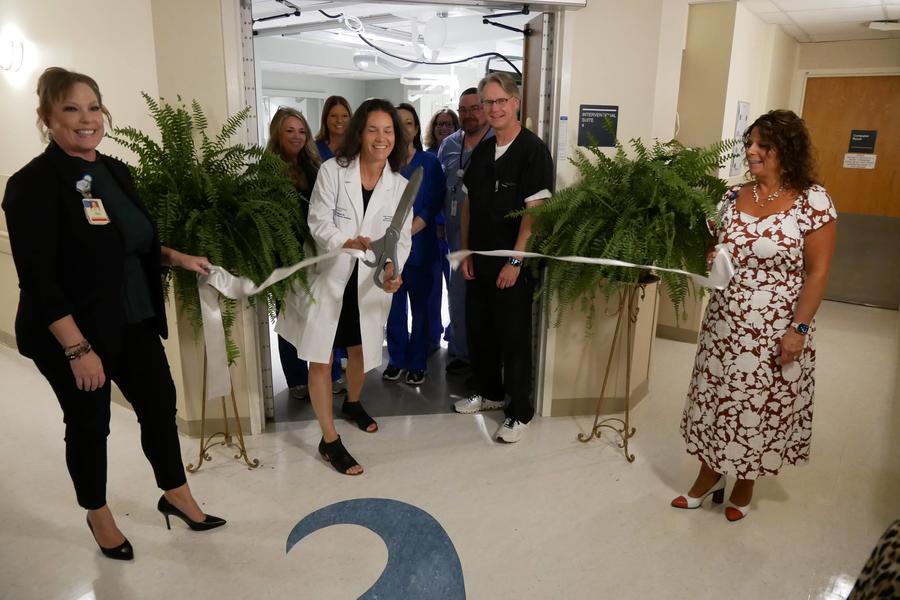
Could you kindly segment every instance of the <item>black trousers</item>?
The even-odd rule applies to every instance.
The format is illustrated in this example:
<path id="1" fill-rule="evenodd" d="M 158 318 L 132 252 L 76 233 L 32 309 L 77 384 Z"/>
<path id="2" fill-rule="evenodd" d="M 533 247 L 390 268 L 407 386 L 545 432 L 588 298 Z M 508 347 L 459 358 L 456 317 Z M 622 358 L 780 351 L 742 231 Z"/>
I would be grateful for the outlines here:
<path id="1" fill-rule="evenodd" d="M 122 349 L 117 357 L 107 357 L 103 365 L 108 379 L 103 387 L 92 392 L 77 390 L 71 368 L 62 350 L 35 359 L 35 364 L 50 384 L 63 410 L 65 426 L 66 463 L 75 488 L 78 504 L 85 509 L 96 509 L 106 505 L 107 454 L 110 414 L 110 379 L 115 382 L 134 409 L 141 431 L 142 448 L 153 469 L 157 484 L 162 491 L 176 488 L 186 483 L 175 419 L 176 409 L 176 392 L 162 345 L 151 320 L 124 326 Z"/>
<path id="2" fill-rule="evenodd" d="M 503 400 L 508 393 L 510 401 L 505 410 L 506 415 L 523 423 L 529 423 L 534 414 L 532 397 L 532 314 L 534 283 L 524 268 L 513 287 L 504 289 L 497 288 L 496 279 L 505 261 L 503 258 L 474 256 L 475 279 L 466 281 L 466 321 L 471 365 L 475 379 L 477 393 L 490 400 Z"/>

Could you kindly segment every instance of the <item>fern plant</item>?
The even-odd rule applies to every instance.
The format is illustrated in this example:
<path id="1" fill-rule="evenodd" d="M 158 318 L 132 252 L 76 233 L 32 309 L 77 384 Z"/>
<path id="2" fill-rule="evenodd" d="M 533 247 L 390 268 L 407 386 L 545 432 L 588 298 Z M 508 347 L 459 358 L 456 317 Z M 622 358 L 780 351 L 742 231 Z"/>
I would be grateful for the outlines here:
<path id="1" fill-rule="evenodd" d="M 730 155 L 734 141 L 723 141 L 704 148 L 687 148 L 675 140 L 663 143 L 656 140 L 649 149 L 640 139 L 631 139 L 632 157 L 617 140 L 615 155 L 609 158 L 599 147 L 587 147 L 588 153 L 578 150 L 571 161 L 578 169 L 582 178 L 579 182 L 558 192 L 543 205 L 523 211 L 535 218 L 529 245 L 531 251 L 557 256 L 570 255 L 616 259 L 633 263 L 703 273 L 706 267 L 706 253 L 710 239 L 706 221 L 715 219 L 715 205 L 728 186 L 714 174 Z M 550 293 L 557 301 L 557 326 L 563 309 L 580 301 L 590 327 L 593 314 L 593 301 L 598 289 L 608 296 L 648 275 L 634 268 L 587 265 L 548 260 L 543 293 Z M 682 305 L 689 289 L 689 280 L 686 276 L 658 271 L 676 310 Z"/>
<path id="2" fill-rule="evenodd" d="M 258 284 L 280 263 L 290 265 L 303 259 L 302 243 L 312 241 L 300 208 L 302 199 L 287 174 L 287 165 L 280 157 L 260 147 L 228 144 L 250 113 L 248 107 L 230 117 L 214 138 L 210 138 L 208 120 L 198 102 L 194 100 L 189 111 L 178 96 L 178 106 L 142 93 L 158 129 L 160 141 L 132 127 L 115 128 L 110 138 L 137 154 L 138 164 L 131 169 L 137 190 L 157 224 L 162 244 L 188 254 L 206 256 L 212 263 L 223 267 L 234 275 L 247 277 Z M 164 277 L 165 290 L 174 281 L 176 297 L 197 333 L 202 324 L 196 274 L 180 269 L 169 269 Z M 222 299 L 228 358 L 232 364 L 239 354 L 230 332 L 235 320 L 237 304 L 234 300 Z M 276 301 L 281 300 L 291 283 L 298 278 L 305 284 L 302 272 L 260 293 L 271 317 L 275 317 Z"/>

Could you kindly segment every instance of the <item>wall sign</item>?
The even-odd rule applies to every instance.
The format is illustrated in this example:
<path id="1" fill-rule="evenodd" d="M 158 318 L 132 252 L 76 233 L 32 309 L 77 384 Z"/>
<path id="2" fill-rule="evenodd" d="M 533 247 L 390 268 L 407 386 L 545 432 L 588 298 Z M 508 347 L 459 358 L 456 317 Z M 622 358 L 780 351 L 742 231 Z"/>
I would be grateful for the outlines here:
<path id="1" fill-rule="evenodd" d="M 579 115 L 578 146 L 585 147 L 593 145 L 601 147 L 614 147 L 616 136 L 619 107 L 611 105 L 580 105 Z M 611 121 L 610 126 L 605 125 L 607 118 Z"/>
<path id="2" fill-rule="evenodd" d="M 745 101 L 738 101 L 736 118 L 734 139 L 741 140 L 749 123 L 750 109 L 750 103 Z M 742 144 L 736 144 L 733 149 L 729 172 L 729 177 L 734 177 L 740 175 L 743 169 L 745 155 L 744 154 L 744 149 Z"/>
<path id="3" fill-rule="evenodd" d="M 848 153 L 844 155 L 843 167 L 853 169 L 874 169 L 876 165 L 876 161 L 877 155 L 873 154 L 852 153 Z"/>
<path id="4" fill-rule="evenodd" d="M 874 154 L 877 132 L 876 130 L 851 130 L 848 153 L 869 154 Z"/>

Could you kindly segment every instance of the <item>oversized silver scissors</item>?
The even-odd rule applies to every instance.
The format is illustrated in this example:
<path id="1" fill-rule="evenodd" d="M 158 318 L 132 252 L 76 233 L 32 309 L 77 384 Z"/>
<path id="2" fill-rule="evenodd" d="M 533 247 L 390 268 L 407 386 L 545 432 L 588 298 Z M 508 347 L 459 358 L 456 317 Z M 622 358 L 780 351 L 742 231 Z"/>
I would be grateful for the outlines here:
<path id="1" fill-rule="evenodd" d="M 382 237 L 370 243 L 370 250 L 375 254 L 375 261 L 370 261 L 366 258 L 362 259 L 363 263 L 373 268 L 373 278 L 375 285 L 384 290 L 383 272 L 387 263 L 393 262 L 395 270 L 395 275 L 399 275 L 399 263 L 397 257 L 397 245 L 401 237 L 403 225 L 412 207 L 423 179 L 423 167 L 418 167 L 412 174 L 401 196 L 400 201 L 389 226 Z"/>

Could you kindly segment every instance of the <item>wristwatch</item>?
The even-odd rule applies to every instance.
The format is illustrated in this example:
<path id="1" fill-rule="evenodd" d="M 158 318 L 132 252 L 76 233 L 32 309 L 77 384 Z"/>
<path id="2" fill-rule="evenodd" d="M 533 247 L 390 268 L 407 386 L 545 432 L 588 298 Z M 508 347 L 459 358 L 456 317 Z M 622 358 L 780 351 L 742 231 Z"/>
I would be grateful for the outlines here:
<path id="1" fill-rule="evenodd" d="M 515 267 L 520 267 L 523 263 L 522 259 L 516 258 L 511 256 L 508 260 L 509 264 Z"/>
<path id="2" fill-rule="evenodd" d="M 810 329 L 810 325 L 806 323 L 796 322 L 791 323 L 791 328 L 795 330 L 799 334 L 804 336 L 808 334 Z"/>

